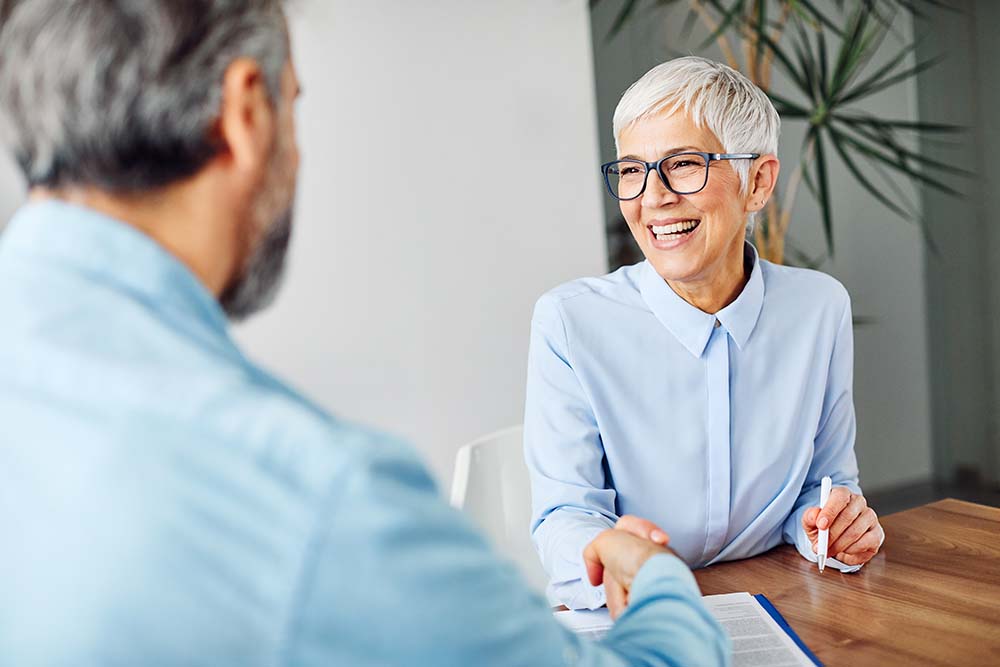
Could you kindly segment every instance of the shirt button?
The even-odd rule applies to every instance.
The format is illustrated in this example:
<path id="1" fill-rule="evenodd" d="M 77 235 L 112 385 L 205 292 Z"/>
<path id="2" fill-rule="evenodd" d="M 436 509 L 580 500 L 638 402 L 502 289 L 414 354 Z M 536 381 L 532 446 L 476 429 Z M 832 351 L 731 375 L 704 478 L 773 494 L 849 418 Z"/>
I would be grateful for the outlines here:
<path id="1" fill-rule="evenodd" d="M 721 325 L 721 321 L 720 323 L 719 319 L 716 319 L 714 325 L 715 328 L 719 328 Z"/>

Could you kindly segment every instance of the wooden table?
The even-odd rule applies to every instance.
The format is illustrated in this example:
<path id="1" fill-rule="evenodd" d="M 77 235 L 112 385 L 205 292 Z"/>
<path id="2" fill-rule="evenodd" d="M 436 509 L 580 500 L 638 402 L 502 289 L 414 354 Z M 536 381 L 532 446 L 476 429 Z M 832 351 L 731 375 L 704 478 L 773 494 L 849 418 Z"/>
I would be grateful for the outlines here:
<path id="1" fill-rule="evenodd" d="M 880 518 L 887 536 L 881 552 L 856 574 L 843 574 L 829 568 L 822 574 L 788 545 L 750 559 L 716 565 L 694 572 L 704 595 L 744 591 L 765 594 L 820 660 L 829 666 L 1000 665 L 1000 509 L 949 499 Z"/>

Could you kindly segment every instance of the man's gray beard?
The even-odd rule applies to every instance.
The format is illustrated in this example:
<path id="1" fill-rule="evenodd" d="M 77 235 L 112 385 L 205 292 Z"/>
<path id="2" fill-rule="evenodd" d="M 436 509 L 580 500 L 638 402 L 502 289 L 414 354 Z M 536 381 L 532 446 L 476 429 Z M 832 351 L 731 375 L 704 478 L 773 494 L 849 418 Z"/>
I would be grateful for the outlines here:
<path id="1" fill-rule="evenodd" d="M 267 230 L 260 240 L 246 264 L 243 274 L 220 295 L 219 303 L 231 321 L 240 321 L 270 305 L 276 296 L 283 278 L 285 259 L 291 238 L 292 222 L 292 207 L 290 206 Z"/>

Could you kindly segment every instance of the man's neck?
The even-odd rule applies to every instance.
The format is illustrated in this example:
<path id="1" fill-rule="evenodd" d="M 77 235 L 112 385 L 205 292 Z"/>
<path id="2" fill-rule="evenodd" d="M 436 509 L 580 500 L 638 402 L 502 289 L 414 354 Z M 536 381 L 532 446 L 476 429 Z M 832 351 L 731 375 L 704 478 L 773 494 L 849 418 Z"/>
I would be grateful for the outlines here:
<path id="1" fill-rule="evenodd" d="M 207 215 L 204 206 L 194 204 L 212 200 L 196 192 L 199 186 L 196 182 L 137 195 L 116 194 L 90 187 L 69 187 L 56 189 L 34 188 L 30 194 L 30 201 L 58 200 L 87 208 L 132 226 L 150 237 L 190 269 L 210 292 L 218 297 L 229 283 L 235 269 L 239 252 L 235 239 L 234 226 L 226 224 L 218 217 Z"/>

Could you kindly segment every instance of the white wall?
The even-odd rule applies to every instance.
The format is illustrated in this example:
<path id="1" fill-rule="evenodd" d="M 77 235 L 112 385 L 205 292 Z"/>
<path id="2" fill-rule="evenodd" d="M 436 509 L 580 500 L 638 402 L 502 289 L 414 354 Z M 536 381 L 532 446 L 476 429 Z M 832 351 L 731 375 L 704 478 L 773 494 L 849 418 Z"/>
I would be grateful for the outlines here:
<path id="1" fill-rule="evenodd" d="M 894 216 L 852 180 L 845 166 L 833 155 L 830 179 L 834 200 L 835 258 L 820 267 L 843 282 L 852 296 L 854 315 L 873 319 L 873 323 L 855 328 L 855 398 L 858 420 L 857 452 L 863 485 L 870 490 L 930 478 L 932 465 L 923 243 L 917 227 Z M 602 159 L 614 157 L 610 129 L 613 110 L 625 88 L 655 64 L 698 48 L 708 33 L 696 23 L 692 34 L 683 34 L 689 3 L 677 3 L 658 10 L 640 9 L 641 19 L 633 22 L 610 43 L 604 38 L 623 1 L 604 0 L 593 19 Z M 815 255 L 824 248 L 819 210 L 802 187 L 794 209 L 789 239 Z M 917 118 L 916 86 L 910 81 L 871 100 L 865 109 L 892 118 Z M 804 130 L 802 123 L 784 122 L 780 139 L 782 170 L 786 179 L 798 162 Z M 913 30 L 909 20 L 900 20 L 884 42 L 883 58 L 911 38 Z M 617 213 L 617 206 L 606 205 L 609 218 Z M 720 59 L 720 53 L 709 51 L 706 55 Z M 775 92 L 782 92 L 779 75 Z M 871 72 L 880 64 L 874 61 Z"/>
<path id="2" fill-rule="evenodd" d="M 297 119 L 303 158 L 294 238 L 287 281 L 275 307 L 238 329 L 238 338 L 255 357 L 340 416 L 377 425 L 408 437 L 421 450 L 442 483 L 450 480 L 454 452 L 461 444 L 485 432 L 521 421 L 529 319 L 534 300 L 545 290 L 566 279 L 605 271 L 588 11 L 584 0 L 427 1 L 387 0 L 369 2 L 302 0 L 291 8 L 294 52 L 304 90 Z"/>

